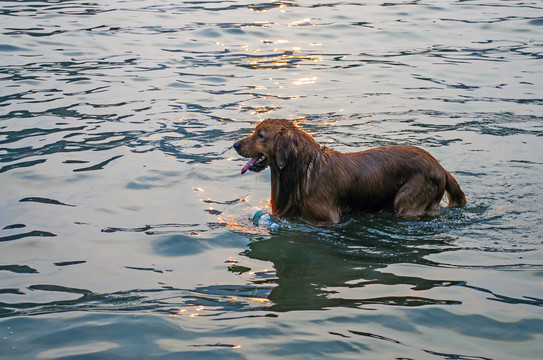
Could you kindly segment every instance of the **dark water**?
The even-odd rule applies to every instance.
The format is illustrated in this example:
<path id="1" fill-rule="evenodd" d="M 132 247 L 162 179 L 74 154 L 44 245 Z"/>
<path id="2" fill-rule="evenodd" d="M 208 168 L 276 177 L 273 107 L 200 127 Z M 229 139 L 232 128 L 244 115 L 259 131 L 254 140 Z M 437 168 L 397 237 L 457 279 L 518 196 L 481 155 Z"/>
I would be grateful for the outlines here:
<path id="1" fill-rule="evenodd" d="M 233 1 L 35 1 L 1 1 L 0 12 L 0 358 L 5 359 L 318 359 L 543 359 L 543 7 L 541 1 L 395 1 L 391 2 Z M 334 227 L 320 228 L 284 221 L 280 230 L 271 232 L 253 227 L 247 218 L 250 207 L 268 205 L 269 173 L 238 175 L 244 162 L 230 146 L 266 116 L 295 119 L 321 143 L 345 152 L 388 144 L 413 144 L 431 151 L 458 180 L 470 201 L 464 209 L 442 209 L 435 217 L 407 221 L 380 215 L 360 215 Z"/>

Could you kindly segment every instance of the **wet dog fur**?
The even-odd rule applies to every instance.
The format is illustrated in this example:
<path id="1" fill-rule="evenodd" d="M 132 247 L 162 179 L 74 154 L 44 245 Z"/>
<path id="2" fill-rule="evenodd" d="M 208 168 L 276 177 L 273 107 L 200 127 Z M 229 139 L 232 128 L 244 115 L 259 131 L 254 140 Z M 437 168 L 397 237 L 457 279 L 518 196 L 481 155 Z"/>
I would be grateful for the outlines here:
<path id="1" fill-rule="evenodd" d="M 338 223 L 346 213 L 389 210 L 398 216 L 418 216 L 434 211 L 440 203 L 446 191 L 448 195 L 449 206 L 458 207 L 466 204 L 466 199 L 463 192 L 454 177 L 441 166 L 435 158 L 426 151 L 414 146 L 405 145 L 385 146 L 359 152 L 343 153 L 318 145 L 310 135 L 286 119 L 267 119 L 258 124 L 251 135 L 234 143 L 233 147 L 242 156 L 251 159 L 243 169 L 242 173 L 248 170 L 258 172 L 270 167 L 271 173 L 271 207 L 273 216 L 295 219 L 317 225 Z"/>

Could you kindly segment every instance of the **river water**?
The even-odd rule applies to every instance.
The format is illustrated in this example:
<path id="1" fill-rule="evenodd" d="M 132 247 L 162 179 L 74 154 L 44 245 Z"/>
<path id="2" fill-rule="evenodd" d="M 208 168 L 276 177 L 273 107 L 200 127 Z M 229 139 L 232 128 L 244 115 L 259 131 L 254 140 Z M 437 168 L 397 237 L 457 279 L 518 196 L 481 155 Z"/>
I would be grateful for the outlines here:
<path id="1" fill-rule="evenodd" d="M 0 359 L 542 359 L 543 353 L 543 6 L 541 1 L 470 0 L 326 2 L 302 1 L 121 1 L 1 1 L 0 11 Z M 245 161 L 233 151 L 232 144 L 268 116 L 294 119 L 320 143 L 341 151 L 355 151 L 388 144 L 413 144 L 429 151 L 457 178 L 469 201 L 463 209 L 441 209 L 433 217 L 405 220 L 381 214 L 358 215 L 339 225 L 320 228 L 283 220 L 278 231 L 255 227 L 248 219 L 250 208 L 269 206 L 269 171 L 239 175 Z"/>

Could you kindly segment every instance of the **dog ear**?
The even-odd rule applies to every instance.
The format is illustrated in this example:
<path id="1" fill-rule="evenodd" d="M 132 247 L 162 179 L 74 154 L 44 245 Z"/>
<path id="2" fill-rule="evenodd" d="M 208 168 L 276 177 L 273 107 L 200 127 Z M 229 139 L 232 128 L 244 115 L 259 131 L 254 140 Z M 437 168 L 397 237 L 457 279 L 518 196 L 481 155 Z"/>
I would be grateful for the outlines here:
<path id="1" fill-rule="evenodd" d="M 275 159 L 278 166 L 281 171 L 287 164 L 289 160 L 297 155 L 297 140 L 295 135 L 292 131 L 283 131 L 277 135 L 274 146 L 275 148 Z"/>

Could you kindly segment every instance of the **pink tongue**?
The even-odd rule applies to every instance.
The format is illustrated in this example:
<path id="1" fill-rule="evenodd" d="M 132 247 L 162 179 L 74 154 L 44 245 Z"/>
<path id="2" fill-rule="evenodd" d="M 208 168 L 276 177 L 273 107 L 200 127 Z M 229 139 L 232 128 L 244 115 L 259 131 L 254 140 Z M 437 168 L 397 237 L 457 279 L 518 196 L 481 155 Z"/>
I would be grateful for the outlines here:
<path id="1" fill-rule="evenodd" d="M 249 162 L 248 160 L 247 164 L 242 168 L 241 173 L 242 174 L 243 174 L 257 161 L 259 157 L 254 157 L 256 158 L 252 158 Z"/>

